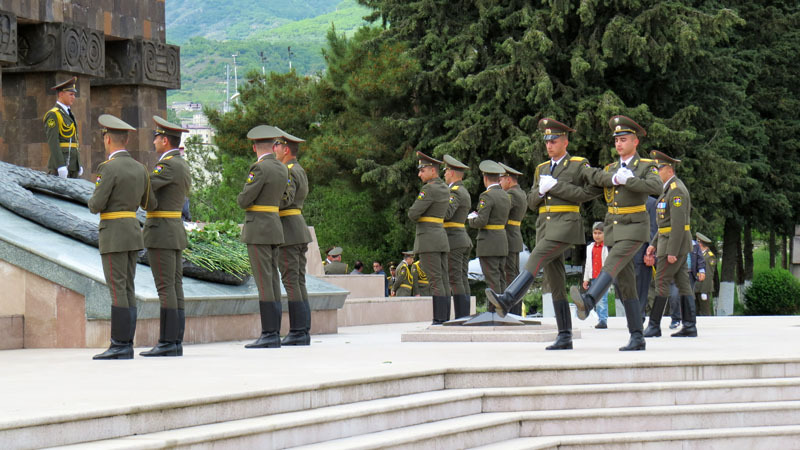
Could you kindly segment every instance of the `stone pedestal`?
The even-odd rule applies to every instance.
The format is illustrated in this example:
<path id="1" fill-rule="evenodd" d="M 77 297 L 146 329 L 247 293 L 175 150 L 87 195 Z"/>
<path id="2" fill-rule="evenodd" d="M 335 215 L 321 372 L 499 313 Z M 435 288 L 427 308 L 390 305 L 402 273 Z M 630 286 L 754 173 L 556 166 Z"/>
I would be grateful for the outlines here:
<path id="1" fill-rule="evenodd" d="M 716 299 L 716 306 L 715 315 L 720 316 L 729 316 L 734 314 L 734 294 L 736 290 L 736 286 L 734 282 L 720 282 L 720 294 L 718 299 Z"/>

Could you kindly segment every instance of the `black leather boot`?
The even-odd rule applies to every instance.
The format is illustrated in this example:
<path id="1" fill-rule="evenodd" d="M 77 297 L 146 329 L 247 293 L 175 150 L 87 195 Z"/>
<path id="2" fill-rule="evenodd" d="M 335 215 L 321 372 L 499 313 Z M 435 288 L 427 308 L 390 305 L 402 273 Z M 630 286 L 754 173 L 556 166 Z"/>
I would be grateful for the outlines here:
<path id="1" fill-rule="evenodd" d="M 577 315 L 580 320 L 585 320 L 596 304 L 603 296 L 611 285 L 613 281 L 611 275 L 604 271 L 601 271 L 597 278 L 593 281 L 589 288 L 585 293 L 581 293 L 579 288 L 575 285 L 571 287 L 570 294 L 573 302 L 577 308 Z"/>
<path id="2" fill-rule="evenodd" d="M 432 296 L 433 310 L 433 318 L 432 325 L 441 325 L 449 320 L 450 320 L 450 303 L 451 301 L 449 296 Z"/>
<path id="3" fill-rule="evenodd" d="M 620 351 L 638 351 L 646 349 L 646 345 L 642 330 L 642 324 L 640 319 L 641 315 L 638 298 L 632 300 L 624 300 L 622 301 L 625 311 L 628 328 L 630 334 L 630 338 L 627 345 L 619 348 Z"/>
<path id="4" fill-rule="evenodd" d="M 262 331 L 260 337 L 252 343 L 245 345 L 245 348 L 277 348 L 281 347 L 280 334 L 281 313 L 282 314 L 280 301 L 260 302 L 259 303 Z"/>
<path id="5" fill-rule="evenodd" d="M 186 318 L 184 309 L 177 309 L 178 319 L 178 332 L 176 342 L 177 352 L 177 356 L 183 356 L 183 342 L 185 330 L 185 320 Z"/>
<path id="6" fill-rule="evenodd" d="M 685 295 L 681 297 L 682 323 L 682 328 L 677 332 L 672 334 L 672 337 L 698 337 L 696 326 L 696 310 L 695 299 L 693 295 Z"/>
<path id="7" fill-rule="evenodd" d="M 667 301 L 667 297 L 660 296 L 656 296 L 653 304 L 647 329 L 644 332 L 644 337 L 659 337 L 662 335 L 660 327 L 660 324 Z"/>
<path id="8" fill-rule="evenodd" d="M 558 330 L 558 334 L 556 339 L 552 345 L 546 347 L 546 350 L 562 350 L 573 349 L 572 336 L 572 331 L 571 312 L 569 307 L 569 303 L 565 300 L 558 300 L 553 302 Z"/>
<path id="9" fill-rule="evenodd" d="M 469 316 L 470 314 L 470 299 L 468 294 L 453 294 L 453 300 L 454 314 L 456 319 Z"/>
<path id="10" fill-rule="evenodd" d="M 149 357 L 166 356 L 178 356 L 177 343 L 178 329 L 179 325 L 178 320 L 178 314 L 176 309 L 162 309 L 161 310 L 162 323 L 165 325 L 162 327 L 163 331 L 160 337 L 158 344 L 149 351 L 140 352 L 141 356 Z"/>
<path id="11" fill-rule="evenodd" d="M 281 346 L 306 346 L 310 345 L 310 336 L 306 327 L 306 315 L 311 312 L 306 310 L 306 306 L 303 301 L 289 301 L 288 303 L 290 326 L 290 332 L 285 336 L 281 342 Z"/>
<path id="12" fill-rule="evenodd" d="M 132 344 L 130 309 L 126 307 L 116 307 L 112 306 L 111 315 L 111 345 L 106 351 L 93 357 L 94 360 L 123 359 L 133 359 L 134 355 Z"/>
<path id="13" fill-rule="evenodd" d="M 485 290 L 486 296 L 489 301 L 495 308 L 495 312 L 501 317 L 505 317 L 512 308 L 517 305 L 533 283 L 535 276 L 526 270 L 523 270 L 512 282 L 503 293 L 499 295 L 489 288 Z"/>

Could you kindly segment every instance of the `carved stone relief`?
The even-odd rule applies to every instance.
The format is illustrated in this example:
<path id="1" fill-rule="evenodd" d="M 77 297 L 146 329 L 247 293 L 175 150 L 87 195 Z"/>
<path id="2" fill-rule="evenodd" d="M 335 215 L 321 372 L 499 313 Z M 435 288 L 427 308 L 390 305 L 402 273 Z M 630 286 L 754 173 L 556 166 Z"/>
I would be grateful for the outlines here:
<path id="1" fill-rule="evenodd" d="M 23 25 L 18 28 L 19 50 L 19 56 L 17 65 L 9 67 L 6 71 L 13 72 L 50 71 L 61 71 L 96 76 L 103 76 L 105 53 L 104 37 L 100 31 L 58 23 L 43 23 L 45 24 Z"/>
<path id="2" fill-rule="evenodd" d="M 17 22 L 15 14 L 0 11 L 0 64 L 5 63 L 13 64 L 17 62 Z"/>
<path id="3" fill-rule="evenodd" d="M 92 80 L 92 85 L 126 85 L 130 84 L 160 87 L 171 89 L 180 88 L 180 66 L 179 47 L 142 39 L 122 41 L 111 41 L 106 43 L 105 78 Z"/>

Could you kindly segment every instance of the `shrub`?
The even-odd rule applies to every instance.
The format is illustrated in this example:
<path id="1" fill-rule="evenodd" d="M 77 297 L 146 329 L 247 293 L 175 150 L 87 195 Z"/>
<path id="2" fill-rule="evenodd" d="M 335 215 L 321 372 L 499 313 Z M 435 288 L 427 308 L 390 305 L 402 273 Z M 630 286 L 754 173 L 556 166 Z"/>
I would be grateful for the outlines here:
<path id="1" fill-rule="evenodd" d="M 782 269 L 772 269 L 755 275 L 751 286 L 745 293 L 745 314 L 750 315 L 791 315 L 800 312 L 800 282 L 789 271 Z"/>

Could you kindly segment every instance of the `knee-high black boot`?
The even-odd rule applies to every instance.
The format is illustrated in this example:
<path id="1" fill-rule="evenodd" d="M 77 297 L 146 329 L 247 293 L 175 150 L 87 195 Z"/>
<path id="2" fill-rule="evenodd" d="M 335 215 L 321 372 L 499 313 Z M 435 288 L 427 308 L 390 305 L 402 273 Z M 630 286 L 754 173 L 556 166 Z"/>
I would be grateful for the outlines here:
<path id="1" fill-rule="evenodd" d="M 627 324 L 630 335 L 629 341 L 627 345 L 619 348 L 620 351 L 632 351 L 645 350 L 646 346 L 642 331 L 641 313 L 638 299 L 622 301 L 625 311 Z"/>
<path id="2" fill-rule="evenodd" d="M 245 345 L 245 348 L 279 348 L 281 344 L 280 339 L 281 307 L 280 301 L 271 301 L 261 302 L 260 300 L 259 304 L 262 329 L 260 337 L 252 343 Z"/>
<path id="3" fill-rule="evenodd" d="M 111 345 L 106 351 L 93 357 L 96 360 L 119 359 L 133 359 L 134 355 L 132 344 L 131 321 L 131 316 L 130 309 L 126 307 L 111 307 Z"/>
<path id="4" fill-rule="evenodd" d="M 440 325 L 449 320 L 450 320 L 450 296 L 432 296 L 433 310 L 433 318 L 432 325 Z"/>
<path id="5" fill-rule="evenodd" d="M 306 311 L 306 306 L 303 301 L 289 301 L 288 304 L 290 324 L 290 331 L 280 343 L 284 346 L 305 346 L 310 345 L 310 336 L 306 327 L 307 322 L 306 315 L 311 311 Z"/>
<path id="6" fill-rule="evenodd" d="M 485 290 L 487 298 L 495 308 L 495 312 L 501 317 L 505 317 L 512 308 L 520 302 L 522 298 L 527 292 L 534 280 L 534 275 L 524 269 L 511 283 L 502 294 L 497 294 L 490 287 Z"/>
<path id="7" fill-rule="evenodd" d="M 553 303 L 558 328 L 558 334 L 556 339 L 552 345 L 546 347 L 546 350 L 560 350 L 573 349 L 572 338 L 572 331 L 571 312 L 569 307 L 569 303 L 565 300 L 553 301 Z"/>
<path id="8" fill-rule="evenodd" d="M 603 296 L 611 285 L 613 281 L 613 277 L 605 271 L 601 271 L 597 278 L 593 281 L 589 288 L 585 293 L 580 293 L 578 286 L 571 286 L 570 295 L 577 308 L 577 315 L 580 320 L 585 320 L 588 315 Z"/>
<path id="9" fill-rule="evenodd" d="M 177 356 L 183 356 L 183 342 L 185 330 L 185 320 L 186 318 L 184 309 L 177 309 L 178 321 L 178 332 L 176 342 L 177 352 Z"/>
<path id="10" fill-rule="evenodd" d="M 673 337 L 697 337 L 696 320 L 696 309 L 695 300 L 693 295 L 683 295 L 681 298 L 682 320 L 682 328 L 677 332 L 672 334 Z"/>
<path id="11" fill-rule="evenodd" d="M 644 337 L 659 337 L 662 335 L 660 325 L 666 303 L 668 299 L 663 296 L 656 296 L 652 307 L 648 326 L 644 333 Z"/>
<path id="12" fill-rule="evenodd" d="M 468 294 L 453 294 L 453 304 L 455 316 L 456 319 L 463 317 L 466 317 L 470 315 L 470 299 Z"/>
<path id="13" fill-rule="evenodd" d="M 179 327 L 177 309 L 161 309 L 162 333 L 157 345 L 148 351 L 140 352 L 141 356 L 151 357 L 160 356 L 178 356 L 177 343 L 176 344 Z"/>

